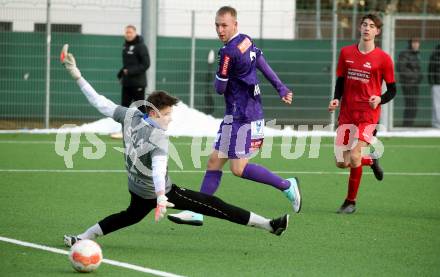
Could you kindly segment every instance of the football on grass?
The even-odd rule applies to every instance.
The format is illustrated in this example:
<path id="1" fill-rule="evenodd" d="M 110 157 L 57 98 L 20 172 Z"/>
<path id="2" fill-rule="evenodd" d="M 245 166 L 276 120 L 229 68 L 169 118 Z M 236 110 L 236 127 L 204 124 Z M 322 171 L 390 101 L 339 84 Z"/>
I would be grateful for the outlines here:
<path id="1" fill-rule="evenodd" d="M 74 269 L 79 272 L 91 272 L 97 269 L 101 263 L 103 258 L 101 249 L 99 245 L 95 242 L 91 240 L 80 240 L 72 246 L 69 254 L 69 258 Z"/>

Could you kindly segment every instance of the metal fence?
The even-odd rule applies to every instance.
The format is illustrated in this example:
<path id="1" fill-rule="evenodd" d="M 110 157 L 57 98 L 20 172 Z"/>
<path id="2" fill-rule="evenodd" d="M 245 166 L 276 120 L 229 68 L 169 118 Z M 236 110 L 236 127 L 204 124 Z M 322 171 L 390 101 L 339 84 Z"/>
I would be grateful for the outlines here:
<path id="1" fill-rule="evenodd" d="M 432 103 L 431 86 L 428 81 L 428 69 L 430 58 L 433 53 L 435 48 L 440 44 L 440 16 L 416 15 L 390 15 L 390 24 L 389 28 L 391 41 L 390 48 L 386 49 L 394 59 L 396 67 L 395 68 L 398 87 L 398 94 L 394 101 L 389 105 L 392 111 L 389 116 L 390 128 L 397 127 L 422 127 L 431 126 L 432 112 Z M 408 55 L 413 56 L 410 40 L 418 40 L 420 45 L 418 52 L 418 63 L 408 61 Z M 416 76 L 408 78 L 408 72 L 412 75 L 417 75 L 418 71 L 420 75 L 420 80 L 414 83 Z"/>
<path id="2" fill-rule="evenodd" d="M 0 0 L 0 129 L 42 128 L 46 126 L 57 127 L 65 123 L 76 123 L 96 120 L 101 116 L 90 106 L 58 62 L 59 50 L 64 43 L 69 43 L 77 58 L 83 74 L 97 90 L 116 102 L 120 103 L 120 86 L 115 76 L 121 66 L 122 34 L 124 26 L 131 24 L 141 27 L 142 1 L 103 0 L 87 1 L 51 0 L 49 9 L 46 1 L 27 0 L 19 1 Z M 333 63 L 332 36 L 337 38 L 337 52 L 340 47 L 356 42 L 358 37 L 357 26 L 360 14 L 367 11 L 360 6 L 355 10 L 343 9 L 345 2 L 340 1 L 338 12 L 334 14 L 329 8 L 332 1 L 322 1 L 322 8 L 304 10 L 302 1 L 261 1 L 237 0 L 229 3 L 238 9 L 239 30 L 252 36 L 263 51 L 269 63 L 289 87 L 295 90 L 295 103 L 291 106 L 283 105 L 272 87 L 260 75 L 263 101 L 267 118 L 290 124 L 328 124 L 332 120 L 326 108 L 332 92 Z M 212 84 L 216 65 L 209 57 L 222 46 L 216 38 L 214 23 L 215 10 L 223 4 L 222 0 L 198 1 L 158 0 L 157 5 L 157 42 L 155 78 L 155 88 L 167 90 L 195 108 L 218 117 L 222 116 L 224 108 L 222 97 L 215 94 Z M 394 24 L 384 25 L 393 40 L 384 48 L 391 53 L 395 61 L 409 38 L 416 36 L 421 37 L 420 61 L 424 76 L 430 53 L 440 38 L 440 19 L 428 16 L 412 19 L 394 17 Z M 426 75 L 420 85 L 420 94 L 414 107 L 417 111 L 413 126 L 430 127 L 430 102 Z M 389 115 L 390 126 L 403 126 L 404 99 L 399 86 L 399 93 Z M 46 34 L 48 17 L 52 31 Z M 427 5 L 427 14 L 433 7 Z M 337 24 L 331 25 L 335 17 Z M 46 58 L 49 49 L 50 59 Z"/>

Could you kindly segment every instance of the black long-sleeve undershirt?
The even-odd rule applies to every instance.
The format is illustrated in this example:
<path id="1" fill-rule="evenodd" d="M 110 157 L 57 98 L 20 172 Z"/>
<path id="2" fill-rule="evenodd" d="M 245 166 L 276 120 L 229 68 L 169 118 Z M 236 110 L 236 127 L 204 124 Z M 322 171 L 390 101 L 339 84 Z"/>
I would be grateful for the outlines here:
<path id="1" fill-rule="evenodd" d="M 381 96 L 381 103 L 379 104 L 385 104 L 392 100 L 396 95 L 396 84 L 394 83 L 388 83 L 386 84 L 387 88 L 387 91 L 383 94 Z M 335 90 L 333 99 L 336 99 L 341 100 L 344 90 L 344 84 L 345 78 L 343 77 L 338 77 L 336 81 Z"/>
<path id="2" fill-rule="evenodd" d="M 335 99 L 341 100 L 343 94 L 344 88 L 344 84 L 345 78 L 343 77 L 338 77 L 336 81 L 334 96 L 334 100 Z"/>
<path id="3" fill-rule="evenodd" d="M 396 95 L 396 84 L 394 83 L 388 83 L 386 84 L 387 88 L 387 91 L 383 94 L 381 96 L 381 101 L 380 105 L 385 104 L 393 99 Z"/>

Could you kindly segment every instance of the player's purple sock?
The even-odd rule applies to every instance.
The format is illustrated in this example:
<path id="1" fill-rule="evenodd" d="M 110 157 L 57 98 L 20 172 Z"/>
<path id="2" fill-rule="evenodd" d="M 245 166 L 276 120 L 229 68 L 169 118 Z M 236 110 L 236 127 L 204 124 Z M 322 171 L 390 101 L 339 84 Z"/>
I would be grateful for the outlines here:
<path id="1" fill-rule="evenodd" d="M 207 170 L 204 177 L 201 187 L 200 192 L 210 195 L 213 195 L 216 191 L 220 183 L 220 182 L 222 175 L 222 171 L 216 170 Z"/>
<path id="2" fill-rule="evenodd" d="M 270 185 L 280 190 L 284 190 L 290 187 L 290 182 L 276 175 L 264 167 L 256 164 L 252 164 L 248 163 L 244 169 L 241 177 L 247 179 L 258 182 Z"/>

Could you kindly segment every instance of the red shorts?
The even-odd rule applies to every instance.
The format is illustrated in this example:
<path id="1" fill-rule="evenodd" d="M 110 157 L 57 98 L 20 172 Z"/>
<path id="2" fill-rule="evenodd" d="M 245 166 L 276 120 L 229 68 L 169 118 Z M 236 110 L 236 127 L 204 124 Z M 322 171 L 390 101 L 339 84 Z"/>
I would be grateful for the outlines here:
<path id="1" fill-rule="evenodd" d="M 376 128 L 379 118 L 378 114 L 372 111 L 368 111 L 354 110 L 356 111 L 342 112 L 339 114 L 338 125 L 335 142 L 337 146 L 351 147 L 356 139 L 364 141 L 370 144 L 374 138 Z"/>

